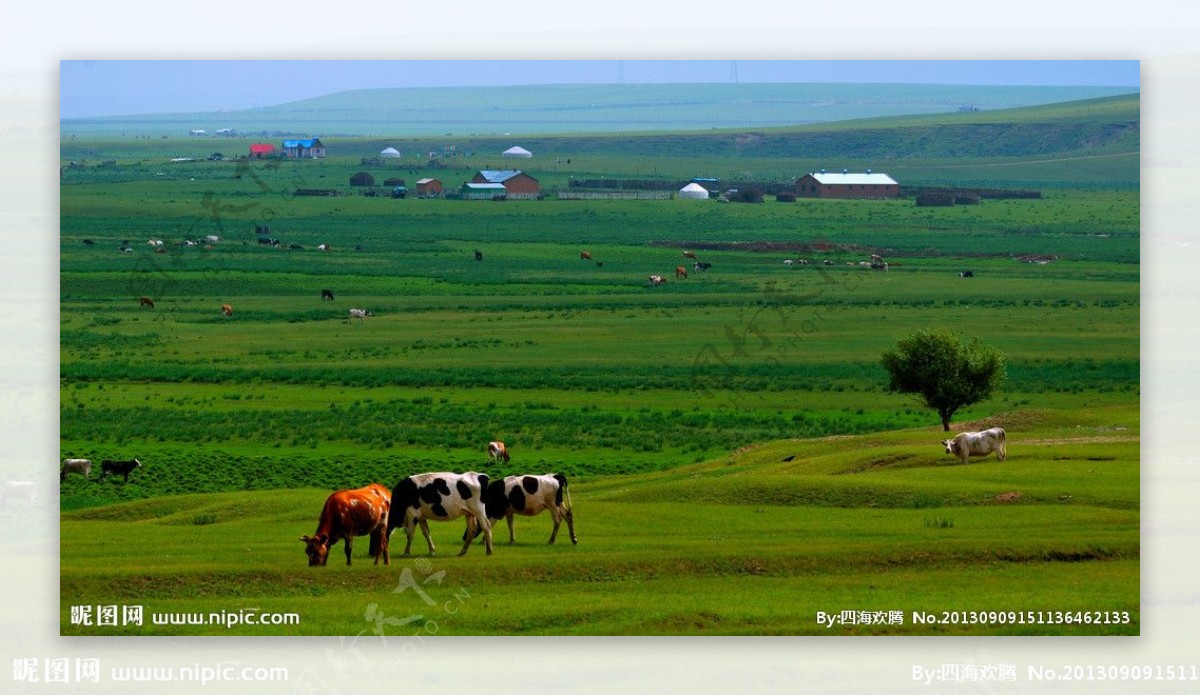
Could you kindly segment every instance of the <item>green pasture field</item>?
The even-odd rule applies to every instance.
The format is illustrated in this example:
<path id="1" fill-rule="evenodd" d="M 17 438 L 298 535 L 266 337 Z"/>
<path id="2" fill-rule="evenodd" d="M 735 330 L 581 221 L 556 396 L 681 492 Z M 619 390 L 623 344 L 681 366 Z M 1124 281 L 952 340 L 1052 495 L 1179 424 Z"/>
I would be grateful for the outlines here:
<path id="1" fill-rule="evenodd" d="M 61 456 L 142 460 L 128 482 L 71 476 L 61 484 L 62 631 L 71 634 L 314 634 L 411 636 L 419 630 L 450 634 L 1136 634 L 1138 630 L 1140 247 L 1138 192 L 1110 170 L 1063 169 L 1041 199 L 995 200 L 950 208 L 917 208 L 911 199 L 747 204 L 682 201 L 472 201 L 292 196 L 295 187 L 342 188 L 358 162 L 351 156 L 311 162 L 163 164 L 117 139 L 73 144 L 117 164 L 63 169 L 61 192 Z M 495 556 L 454 557 L 460 525 L 432 525 L 440 554 L 401 559 L 402 537 L 393 538 L 393 565 L 372 568 L 362 539 L 354 566 L 307 567 L 298 535 L 310 534 L 329 491 L 435 470 L 503 474 L 561 472 L 570 478 L 581 543 L 545 547 L 549 518 L 518 520 L 518 543 L 511 548 L 501 524 Z M 946 327 L 1003 351 L 1009 378 L 998 395 L 955 414 L 955 428 L 1004 426 L 1011 458 L 960 465 L 941 451 L 937 416 L 906 396 L 890 393 L 878 356 L 906 333 Z M 1128 611 L 1122 623 L 1022 623 L 817 626 L 817 611 Z M 199 626 L 86 627 L 71 622 L 72 606 L 135 604 L 156 612 L 300 611 L 299 627 Z M 1004 164 L 982 158 L 925 162 L 937 175 L 1008 186 Z M 672 176 L 699 169 L 736 174 L 741 161 L 667 157 Z M 512 463 L 489 466 L 483 448 L 491 438 L 508 442 Z M 467 168 L 402 174 L 441 177 L 453 186 L 473 172 Z M 269 225 L 281 249 L 257 244 L 254 225 Z M 891 262 L 887 273 L 857 266 L 874 252 Z M 398 593 L 406 571 L 431 584 Z M 617 165 L 621 152 L 600 153 L 596 172 Z M 350 306 L 372 310 L 366 321 L 347 321 Z M 685 249 L 713 266 L 697 273 Z M 207 234 L 217 243 L 183 246 Z M 546 172 L 552 182 L 575 172 Z"/>
<path id="2" fill-rule="evenodd" d="M 403 531 L 393 534 L 391 566 L 372 566 L 364 538 L 357 541 L 354 565 L 346 567 L 340 545 L 331 554 L 328 568 L 308 568 L 297 536 L 310 533 L 325 490 L 317 488 L 156 497 L 62 515 L 62 623 L 64 634 L 336 635 L 385 636 L 404 641 L 427 635 L 863 634 L 942 634 L 1125 635 L 1138 633 L 1139 484 L 1136 408 L 1099 408 L 1085 427 L 1051 416 L 1031 417 L 1011 440 L 1009 461 L 982 460 L 963 467 L 929 447 L 938 431 L 922 428 L 860 436 L 767 442 L 702 464 L 649 474 L 591 477 L 570 486 L 580 544 L 572 547 L 563 528 L 556 545 L 548 547 L 549 518 L 516 519 L 517 544 L 510 546 L 504 524 L 495 527 L 495 554 L 488 557 L 479 543 L 460 558 L 461 524 L 432 524 L 438 555 L 430 558 L 418 533 L 412 557 L 402 557 Z M 152 618 L 251 611 L 300 613 L 299 626 L 152 625 Z M 144 606 L 144 625 L 100 629 L 70 623 L 71 605 Z M 902 624 L 820 626 L 816 614 L 848 612 L 904 612 Z M 913 611 L 935 614 L 939 624 L 914 624 Z M 1051 612 L 1087 613 L 1089 618 L 1049 619 Z"/>

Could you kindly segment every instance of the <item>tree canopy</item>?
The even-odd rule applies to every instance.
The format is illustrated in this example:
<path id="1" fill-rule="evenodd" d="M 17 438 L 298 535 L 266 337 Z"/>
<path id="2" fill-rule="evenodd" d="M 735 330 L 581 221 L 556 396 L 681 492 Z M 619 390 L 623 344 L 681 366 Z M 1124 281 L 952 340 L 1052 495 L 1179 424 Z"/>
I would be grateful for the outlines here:
<path id="1" fill-rule="evenodd" d="M 919 395 L 926 407 L 933 409 L 940 415 L 944 431 L 948 431 L 953 414 L 960 408 L 987 399 L 995 392 L 1006 377 L 1004 356 L 996 349 L 983 345 L 976 337 L 964 342 L 948 331 L 921 330 L 899 340 L 895 349 L 887 351 L 882 355 L 881 362 L 890 375 L 889 390 Z"/>

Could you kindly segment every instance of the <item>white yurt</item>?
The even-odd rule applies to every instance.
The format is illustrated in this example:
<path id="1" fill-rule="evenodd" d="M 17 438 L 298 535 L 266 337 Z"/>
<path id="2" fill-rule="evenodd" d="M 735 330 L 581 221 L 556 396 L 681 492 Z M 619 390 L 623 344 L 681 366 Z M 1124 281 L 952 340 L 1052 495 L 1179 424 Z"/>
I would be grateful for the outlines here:
<path id="1" fill-rule="evenodd" d="M 399 151 L 392 147 L 389 147 L 379 152 L 379 156 L 385 158 L 397 158 L 401 156 Z"/>
<path id="2" fill-rule="evenodd" d="M 699 184 L 692 182 L 680 189 L 677 196 L 682 199 L 709 199 L 709 192 Z"/>
<path id="3" fill-rule="evenodd" d="M 531 158 L 533 153 L 519 146 L 515 146 L 505 150 L 502 154 L 503 157 L 520 158 Z"/>

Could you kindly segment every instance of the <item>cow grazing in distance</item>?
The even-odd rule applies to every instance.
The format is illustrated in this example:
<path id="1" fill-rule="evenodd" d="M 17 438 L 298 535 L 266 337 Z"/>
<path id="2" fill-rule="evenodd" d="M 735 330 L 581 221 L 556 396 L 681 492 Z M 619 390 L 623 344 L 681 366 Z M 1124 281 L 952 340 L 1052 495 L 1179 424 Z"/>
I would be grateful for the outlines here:
<path id="1" fill-rule="evenodd" d="M 69 474 L 76 473 L 84 475 L 86 479 L 90 479 L 90 472 L 92 463 L 89 459 L 75 458 L 65 459 L 60 469 L 60 482 L 64 481 Z"/>
<path id="2" fill-rule="evenodd" d="M 310 566 L 325 566 L 332 546 L 339 540 L 344 540 L 347 565 L 352 565 L 352 541 L 354 536 L 370 536 L 370 552 L 378 566 L 381 556 L 385 566 L 390 564 L 387 533 L 391 494 L 386 487 L 376 482 L 362 488 L 336 491 L 328 497 L 321 512 L 315 534 L 298 537 L 305 543 Z"/>
<path id="3" fill-rule="evenodd" d="M 326 289 L 321 289 L 321 300 L 328 300 L 332 301 L 335 299 L 332 290 Z"/>
<path id="4" fill-rule="evenodd" d="M 573 517 L 566 477 L 561 474 L 548 474 L 537 476 L 531 475 L 511 476 L 489 483 L 484 496 L 485 508 L 489 521 L 493 526 L 501 519 L 506 519 L 510 534 L 509 544 L 515 543 L 513 520 L 516 515 L 533 516 L 549 511 L 554 525 L 548 544 L 554 544 L 562 521 L 566 520 L 572 544 L 578 543 L 573 524 Z"/>
<path id="5" fill-rule="evenodd" d="M 783 262 L 784 265 L 790 267 L 794 265 L 795 261 L 791 259 L 785 259 Z"/>
<path id="6" fill-rule="evenodd" d="M 683 266 L 678 266 L 675 270 L 675 275 L 677 279 L 687 279 L 688 275 L 686 268 Z"/>
<path id="7" fill-rule="evenodd" d="M 348 311 L 348 317 L 347 321 L 348 323 L 355 318 L 359 318 L 361 322 L 365 322 L 365 318 L 373 315 L 369 310 L 356 308 L 350 308 Z"/>
<path id="8" fill-rule="evenodd" d="M 102 480 L 110 474 L 123 476 L 124 482 L 128 482 L 129 475 L 134 469 L 141 466 L 140 462 L 137 458 L 130 460 L 102 460 L 101 465 L 102 472 L 101 475 Z"/>
<path id="9" fill-rule="evenodd" d="M 648 277 L 649 284 L 652 286 L 658 286 L 662 285 L 666 282 L 664 276 L 656 275 L 652 275 Z"/>
<path id="10" fill-rule="evenodd" d="M 973 278 L 974 274 L 972 270 L 968 270 L 959 272 L 959 277 L 964 278 Z"/>
<path id="11" fill-rule="evenodd" d="M 684 251 L 683 254 L 684 257 L 694 260 L 697 260 L 697 256 L 695 252 L 689 251 Z"/>
<path id="12" fill-rule="evenodd" d="M 830 259 L 824 259 L 822 263 L 826 266 L 831 266 L 836 265 L 834 261 Z"/>
<path id="13" fill-rule="evenodd" d="M 474 257 L 475 261 L 482 261 L 483 259 L 483 253 L 479 250 L 475 250 L 474 253 Z"/>
<path id="14" fill-rule="evenodd" d="M 406 534 L 405 556 L 410 554 L 415 528 L 419 525 L 428 545 L 430 556 L 435 555 L 436 550 L 428 529 L 428 520 L 447 521 L 467 516 L 467 534 L 460 555 L 466 554 L 478 530 L 483 530 L 487 556 L 493 553 L 492 532 L 483 501 L 483 493 L 490 479 L 484 474 L 468 472 L 463 474 L 445 473 L 426 473 L 409 476 L 400 480 L 392 490 L 391 507 L 387 525 L 387 536 L 396 528 L 404 526 Z"/>
<path id="15" fill-rule="evenodd" d="M 489 462 L 495 463 L 502 460 L 506 463 L 510 461 L 510 456 L 504 442 L 500 441 L 493 441 L 488 443 L 487 447 L 487 451 Z"/>
<path id="16" fill-rule="evenodd" d="M 138 299 L 140 307 L 153 309 L 155 305 L 153 299 L 147 296 L 143 296 Z"/>
<path id="17" fill-rule="evenodd" d="M 221 313 L 225 316 L 230 318 L 233 314 L 233 307 L 229 304 L 221 304 Z"/>
<path id="18" fill-rule="evenodd" d="M 1007 458 L 1006 445 L 1006 433 L 1001 427 L 994 427 L 986 430 L 975 432 L 964 432 L 957 435 L 954 438 L 940 441 L 946 453 L 956 455 L 962 464 L 967 464 L 970 457 L 975 456 L 986 456 L 994 452 L 998 461 L 1004 462 Z"/>
<path id="19" fill-rule="evenodd" d="M 590 252 L 586 251 L 582 251 L 580 254 L 580 260 L 592 260 L 592 256 Z"/>
<path id="20" fill-rule="evenodd" d="M 85 245 L 91 246 L 94 245 L 94 241 L 91 239 L 83 239 L 82 242 Z"/>
<path id="21" fill-rule="evenodd" d="M 693 266 L 694 271 L 698 272 L 702 272 L 707 270 L 713 267 L 711 263 L 697 261 Z"/>
<path id="22" fill-rule="evenodd" d="M 0 489 L 0 507 L 7 507 L 12 501 L 21 500 L 25 501 L 28 505 L 33 506 L 36 504 L 37 492 L 37 483 L 32 481 L 5 481 Z"/>
<path id="23" fill-rule="evenodd" d="M 322 243 L 317 246 L 317 249 L 321 251 L 332 251 L 332 246 L 326 243 Z"/>

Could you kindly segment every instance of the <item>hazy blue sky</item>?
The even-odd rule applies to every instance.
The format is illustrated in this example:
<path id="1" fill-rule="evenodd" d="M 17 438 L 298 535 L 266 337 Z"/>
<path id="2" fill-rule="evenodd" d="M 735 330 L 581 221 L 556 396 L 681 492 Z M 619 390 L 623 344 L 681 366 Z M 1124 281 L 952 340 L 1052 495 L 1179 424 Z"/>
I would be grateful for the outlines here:
<path id="1" fill-rule="evenodd" d="M 62 118 L 151 113 L 220 111 L 273 105 L 352 89 L 442 86 L 597 83 L 738 82 L 843 82 L 1085 86 L 1127 86 L 1137 90 L 1141 81 L 1138 61 L 871 61 L 514 61 L 62 61 L 60 73 L 60 114 Z"/>

